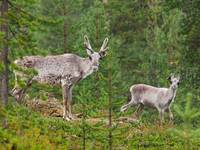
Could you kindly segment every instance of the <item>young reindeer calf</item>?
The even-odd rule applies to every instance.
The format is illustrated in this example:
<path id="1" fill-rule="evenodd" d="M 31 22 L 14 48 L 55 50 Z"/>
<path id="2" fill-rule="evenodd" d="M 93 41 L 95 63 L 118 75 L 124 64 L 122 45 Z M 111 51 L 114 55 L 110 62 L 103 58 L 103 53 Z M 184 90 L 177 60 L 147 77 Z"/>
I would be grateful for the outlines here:
<path id="1" fill-rule="evenodd" d="M 136 115 L 137 119 L 142 112 L 144 107 L 145 106 L 152 107 L 157 109 L 159 112 L 161 124 L 164 120 L 164 113 L 166 110 L 169 114 L 170 121 L 174 120 L 173 119 L 173 115 L 170 109 L 170 107 L 173 102 L 176 95 L 176 90 L 177 90 L 180 79 L 180 76 L 175 77 L 174 75 L 170 75 L 168 79 L 171 83 L 170 87 L 168 88 L 162 88 L 154 87 L 149 85 L 141 84 L 136 84 L 132 86 L 131 86 L 130 90 L 131 94 L 131 99 L 129 103 L 121 107 L 121 112 L 123 112 L 129 108 L 130 106 L 139 105 L 137 109 L 134 114 L 135 117 Z"/>

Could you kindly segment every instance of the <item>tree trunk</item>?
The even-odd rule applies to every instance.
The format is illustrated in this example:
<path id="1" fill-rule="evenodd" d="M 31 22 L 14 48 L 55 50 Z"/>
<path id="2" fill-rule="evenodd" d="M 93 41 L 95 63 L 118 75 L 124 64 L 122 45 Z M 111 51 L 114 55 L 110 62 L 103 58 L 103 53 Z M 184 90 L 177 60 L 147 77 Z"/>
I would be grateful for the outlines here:
<path id="1" fill-rule="evenodd" d="M 97 72 L 94 77 L 95 79 L 95 83 L 94 90 L 95 88 L 94 93 L 95 98 L 98 102 L 100 95 L 100 91 L 98 87 L 99 87 L 99 72 Z M 99 32 L 100 34 L 99 29 L 99 16 L 98 12 L 96 16 L 95 19 L 96 17 L 95 23 L 96 27 L 95 38 L 96 44 L 95 42 L 96 47 L 98 45 L 99 37 Z"/>
<path id="2" fill-rule="evenodd" d="M 65 53 L 69 52 L 67 50 L 67 22 L 65 20 L 64 25 L 64 43 L 63 41 L 64 47 L 64 53 Z"/>
<path id="3" fill-rule="evenodd" d="M 1 14 L 3 21 L 2 20 L 1 31 L 4 33 L 2 50 L 1 55 L 3 64 L 3 68 L 1 82 L 1 97 L 3 101 L 3 102 L 5 105 L 8 101 L 8 0 L 4 0 L 2 1 L 1 10 Z"/>
<path id="4" fill-rule="evenodd" d="M 173 65 L 174 61 L 173 63 L 173 47 L 171 46 L 167 49 L 168 59 L 168 64 L 169 66 Z"/>
<path id="5" fill-rule="evenodd" d="M 63 34 L 64 32 L 63 37 L 63 43 L 64 53 L 67 53 L 68 52 L 67 47 L 67 22 L 65 18 L 63 28 Z M 64 0 L 63 9 L 63 16 L 66 17 L 67 12 L 66 7 L 66 3 Z"/>
<path id="6" fill-rule="evenodd" d="M 109 150 L 112 150 L 113 149 L 112 128 L 112 64 L 110 63 L 108 63 L 108 88 L 109 98 L 108 96 L 109 102 L 109 112 L 108 116 L 109 122 L 109 133 L 108 138 L 109 146 Z M 109 32 L 109 21 L 107 8 L 108 6 L 108 0 L 103 0 L 103 3 L 105 11 L 105 19 L 106 17 L 105 27 L 107 31 L 108 34 Z M 110 54 L 110 59 L 111 61 L 111 57 L 112 57 Z"/>

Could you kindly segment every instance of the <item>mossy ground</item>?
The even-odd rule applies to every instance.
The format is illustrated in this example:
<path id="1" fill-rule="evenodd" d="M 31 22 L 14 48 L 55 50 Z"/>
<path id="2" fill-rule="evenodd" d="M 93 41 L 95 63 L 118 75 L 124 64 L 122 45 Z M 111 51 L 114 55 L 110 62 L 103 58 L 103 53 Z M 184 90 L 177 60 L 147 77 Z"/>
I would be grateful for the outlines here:
<path id="1" fill-rule="evenodd" d="M 85 131 L 86 149 L 96 150 L 108 149 L 108 137 L 109 129 L 107 123 L 106 110 L 102 111 L 95 117 L 94 115 L 92 118 L 88 116 L 85 122 L 81 119 L 77 121 L 73 121 L 69 122 L 65 121 L 61 118 L 51 117 L 45 117 L 39 113 L 35 112 L 24 106 L 19 105 L 12 101 L 9 105 L 1 109 L 0 142 L 0 149 L 17 149 L 22 150 L 33 149 L 37 150 L 40 149 L 42 150 L 47 149 L 70 149 L 75 150 L 82 149 L 83 141 L 83 130 Z M 176 124 L 172 125 L 165 123 L 161 128 L 156 121 L 151 121 L 144 115 L 144 119 L 138 122 L 132 123 L 120 123 L 114 119 L 118 116 L 114 116 L 113 120 L 113 148 L 121 150 L 144 149 L 183 149 L 189 147 L 192 149 L 197 149 L 200 147 L 199 138 L 185 138 L 180 136 L 173 131 L 176 128 L 180 127 Z M 104 115 L 101 114 L 104 112 Z"/>

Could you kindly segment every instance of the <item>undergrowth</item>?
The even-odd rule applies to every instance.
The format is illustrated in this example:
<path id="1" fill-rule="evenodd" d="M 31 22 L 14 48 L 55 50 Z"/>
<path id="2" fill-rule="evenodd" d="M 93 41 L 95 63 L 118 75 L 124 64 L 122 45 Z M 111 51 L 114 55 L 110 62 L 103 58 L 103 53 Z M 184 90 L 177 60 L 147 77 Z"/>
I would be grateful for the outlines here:
<path id="1" fill-rule="evenodd" d="M 38 113 L 32 111 L 24 106 L 21 106 L 14 102 L 12 102 L 4 108 L 1 108 L 0 113 L 0 118 L 1 122 L 0 129 L 0 149 L 4 150 L 5 149 L 33 149 L 37 150 L 39 149 L 43 150 L 54 149 L 71 149 L 75 150 L 82 149 L 83 133 L 83 126 L 85 131 L 86 144 L 86 148 L 91 150 L 96 149 L 108 149 L 108 128 L 105 116 L 103 121 L 99 117 L 99 121 L 93 123 L 92 120 L 84 122 L 84 125 L 82 120 L 70 122 L 65 121 L 61 118 L 49 117 L 45 117 Z M 161 127 L 156 122 L 151 122 L 146 118 L 144 113 L 144 116 L 142 120 L 134 123 L 121 123 L 114 120 L 113 127 L 113 145 L 114 149 L 126 150 L 129 149 L 185 149 L 185 148 L 198 149 L 200 147 L 199 138 L 199 134 L 196 136 L 190 136 L 189 143 L 187 139 L 183 138 L 182 134 L 177 134 L 177 129 L 179 133 L 184 132 L 185 134 L 185 129 L 181 126 L 175 124 L 173 125 L 166 123 Z M 91 117 L 87 117 L 88 119 Z"/>

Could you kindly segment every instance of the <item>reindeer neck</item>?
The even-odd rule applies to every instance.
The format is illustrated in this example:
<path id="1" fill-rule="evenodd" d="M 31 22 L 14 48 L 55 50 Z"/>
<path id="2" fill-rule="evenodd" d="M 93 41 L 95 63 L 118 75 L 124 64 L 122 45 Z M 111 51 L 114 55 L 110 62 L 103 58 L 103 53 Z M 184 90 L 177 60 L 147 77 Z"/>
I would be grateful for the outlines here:
<path id="1" fill-rule="evenodd" d="M 171 97 L 169 98 L 173 100 L 176 94 L 176 92 L 177 88 L 173 88 L 171 84 L 170 87 L 169 87 L 167 92 L 169 97 Z"/>
<path id="2" fill-rule="evenodd" d="M 92 64 L 89 58 L 88 56 L 88 58 L 84 58 L 82 63 L 83 77 L 84 78 L 85 78 L 89 75 L 93 73 Z"/>
<path id="3" fill-rule="evenodd" d="M 173 92 L 176 92 L 177 88 L 173 88 L 172 85 L 170 85 L 169 90 Z"/>

